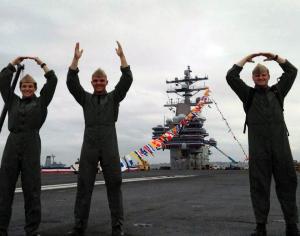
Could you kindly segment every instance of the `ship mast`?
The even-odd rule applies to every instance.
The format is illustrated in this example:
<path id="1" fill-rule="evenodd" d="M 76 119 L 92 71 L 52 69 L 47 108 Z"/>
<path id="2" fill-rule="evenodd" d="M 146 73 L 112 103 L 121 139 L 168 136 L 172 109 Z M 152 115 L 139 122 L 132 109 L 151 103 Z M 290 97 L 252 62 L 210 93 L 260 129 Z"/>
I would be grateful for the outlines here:
<path id="1" fill-rule="evenodd" d="M 201 81 L 208 80 L 208 77 L 197 77 L 199 76 L 192 77 L 191 73 L 192 71 L 189 65 L 185 71 L 184 69 L 184 76 L 182 79 L 178 79 L 176 76 L 174 80 L 166 80 L 166 84 L 175 84 L 175 87 L 171 88 L 166 91 L 168 93 L 174 93 L 178 96 L 184 98 L 182 102 L 178 97 L 177 101 L 172 98 L 170 98 L 168 102 L 163 106 L 168 107 L 172 107 L 176 108 L 176 115 L 180 114 L 184 114 L 186 115 L 190 110 L 190 106 L 195 106 L 197 101 L 193 102 L 191 101 L 191 97 L 192 97 L 199 92 L 206 89 L 205 85 L 201 87 L 197 86 L 194 86 L 194 83 Z M 178 104 L 185 104 L 185 106 L 180 105 Z"/>
<path id="2" fill-rule="evenodd" d="M 203 127 L 203 125 L 206 119 L 202 116 L 190 122 L 182 131 L 179 135 L 174 137 L 171 141 L 165 143 L 165 147 L 170 150 L 170 161 L 172 169 L 201 169 L 208 168 L 210 151 L 209 148 L 210 145 L 216 145 L 216 141 L 214 139 L 204 140 L 209 135 Z M 176 94 L 178 99 L 169 98 L 169 101 L 163 106 L 171 108 L 170 109 L 176 108 L 176 113 L 174 119 L 167 119 L 163 126 L 159 125 L 153 128 L 153 139 L 157 138 L 162 134 L 180 122 L 190 111 L 192 106 L 196 105 L 200 98 L 199 97 L 192 101 L 192 97 L 201 91 L 206 89 L 208 87 L 196 85 L 196 82 L 208 80 L 208 77 L 197 77 L 199 76 L 192 77 L 190 67 L 189 65 L 185 71 L 184 69 L 184 77 L 180 79 L 176 77 L 174 80 L 167 80 L 165 84 L 176 85 L 166 90 L 167 94 Z M 209 101 L 205 103 L 213 103 Z"/>

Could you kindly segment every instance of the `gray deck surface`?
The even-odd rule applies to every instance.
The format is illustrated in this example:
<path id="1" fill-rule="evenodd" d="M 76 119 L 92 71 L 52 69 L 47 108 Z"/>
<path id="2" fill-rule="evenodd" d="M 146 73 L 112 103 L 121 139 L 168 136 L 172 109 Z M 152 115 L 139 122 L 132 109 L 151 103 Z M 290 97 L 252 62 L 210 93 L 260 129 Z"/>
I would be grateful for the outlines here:
<path id="1" fill-rule="evenodd" d="M 167 170 L 159 171 L 123 173 L 123 179 L 153 176 L 196 175 L 194 177 L 137 182 L 123 183 L 123 192 L 125 216 L 125 231 L 127 236 L 187 236 L 192 235 L 215 236 L 220 235 L 227 236 L 249 235 L 255 227 L 255 223 L 250 200 L 248 175 L 248 171 L 176 171 Z M 53 190 L 42 191 L 42 222 L 39 230 L 43 236 L 65 235 L 73 226 L 73 211 L 75 199 L 76 188 Z M 88 230 L 85 235 L 101 235 L 106 236 L 110 235 L 110 220 L 105 185 L 95 186 L 93 194 Z M 271 208 L 268 227 L 268 235 L 285 235 L 285 226 L 279 203 L 275 194 L 273 181 L 271 197 Z M 22 193 L 17 193 L 14 200 L 12 217 L 9 230 L 9 235 L 17 236 L 24 235 L 24 205 Z M 76 175 L 48 175 L 42 176 L 42 185 L 69 183 L 76 183 Z M 299 187 L 297 192 L 298 206 L 300 202 L 300 192 Z M 98 175 L 97 180 L 103 180 L 102 175 Z"/>

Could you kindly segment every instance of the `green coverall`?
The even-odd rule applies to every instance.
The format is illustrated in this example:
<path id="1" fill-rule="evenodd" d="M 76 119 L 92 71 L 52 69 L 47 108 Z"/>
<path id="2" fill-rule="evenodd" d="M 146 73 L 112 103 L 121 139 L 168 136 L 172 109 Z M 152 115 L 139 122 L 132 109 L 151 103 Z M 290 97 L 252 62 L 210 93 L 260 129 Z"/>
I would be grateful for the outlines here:
<path id="1" fill-rule="evenodd" d="M 12 210 L 12 205 L 16 183 L 20 172 L 21 172 L 21 180 L 25 203 L 25 213 L 26 221 L 25 230 L 28 236 L 38 229 L 41 219 L 41 204 L 40 200 L 41 186 L 40 160 L 41 146 L 39 131 L 45 121 L 47 114 L 47 108 L 54 94 L 57 82 L 57 78 L 54 71 L 49 71 L 44 75 L 47 80 L 40 93 L 40 97 L 22 98 L 13 93 L 12 97 L 10 98 L 8 112 L 8 128 L 10 132 L 4 150 L 1 162 L 0 175 L 0 231 L 6 231 L 8 227 Z M 13 75 L 16 70 L 12 64 L 10 64 L 0 72 L 0 89 L 4 102 L 7 103 L 10 91 L 10 86 Z"/>
<path id="2" fill-rule="evenodd" d="M 248 124 L 249 160 L 249 171 L 251 199 L 257 223 L 267 223 L 267 219 L 270 207 L 270 189 L 272 173 L 276 184 L 276 191 L 284 216 L 286 223 L 291 224 L 298 222 L 298 215 L 296 203 L 296 199 L 297 177 L 290 148 L 282 109 L 275 93 L 270 90 L 270 87 L 262 88 L 255 86 L 256 91 L 253 98 L 252 104 L 247 114 Z M 240 78 L 240 74 L 242 67 L 235 65 L 228 71 L 226 78 L 229 85 L 238 96 L 245 106 L 250 89 Z M 297 70 L 288 60 L 280 65 L 284 72 L 281 76 L 276 86 L 283 100 L 292 86 L 297 74 Z"/>
<path id="3" fill-rule="evenodd" d="M 83 231 L 86 229 L 88 220 L 91 198 L 97 171 L 97 163 L 100 161 L 106 185 L 113 230 L 121 230 L 123 223 L 123 211 L 121 185 L 122 181 L 120 162 L 115 124 L 118 118 L 119 104 L 125 97 L 132 83 L 132 74 L 129 66 L 121 69 L 122 73 L 120 80 L 112 92 L 101 95 L 92 94 L 85 91 L 80 84 L 78 75 L 79 69 L 75 70 L 69 69 L 67 80 L 67 85 L 69 90 L 76 100 L 83 108 L 85 123 L 84 139 L 81 151 L 79 167 L 78 183 L 76 200 L 74 212 L 75 216 L 75 229 Z"/>

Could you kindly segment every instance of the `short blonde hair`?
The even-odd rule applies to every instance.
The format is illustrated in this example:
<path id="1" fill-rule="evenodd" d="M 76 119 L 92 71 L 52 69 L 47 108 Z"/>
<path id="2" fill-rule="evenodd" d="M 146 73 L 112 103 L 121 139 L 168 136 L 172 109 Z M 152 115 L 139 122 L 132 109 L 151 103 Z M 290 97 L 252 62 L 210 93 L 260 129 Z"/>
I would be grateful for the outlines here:
<path id="1" fill-rule="evenodd" d="M 259 63 L 258 63 L 254 69 L 253 68 L 252 75 L 261 74 L 265 72 L 267 72 L 269 75 L 269 70 L 266 66 Z"/>
<path id="2" fill-rule="evenodd" d="M 97 69 L 97 71 L 96 69 L 92 75 L 92 77 L 103 77 L 107 78 L 107 76 L 105 72 L 105 71 L 100 68 Z"/>
<path id="3" fill-rule="evenodd" d="M 37 84 L 36 82 L 31 75 L 27 74 L 20 80 L 19 86 L 20 84 L 20 89 L 22 85 L 22 83 L 33 83 L 36 90 L 37 88 Z"/>

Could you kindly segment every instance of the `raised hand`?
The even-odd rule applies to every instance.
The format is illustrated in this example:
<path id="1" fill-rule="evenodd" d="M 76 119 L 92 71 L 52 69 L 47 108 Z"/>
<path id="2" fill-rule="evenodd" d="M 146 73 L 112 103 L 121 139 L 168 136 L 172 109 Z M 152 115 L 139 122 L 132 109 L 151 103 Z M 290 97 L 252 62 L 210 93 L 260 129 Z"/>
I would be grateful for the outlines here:
<path id="1" fill-rule="evenodd" d="M 252 63 L 254 63 L 253 58 L 261 55 L 259 54 L 261 53 L 254 53 L 252 54 L 251 54 L 247 56 L 237 63 L 237 65 L 243 67 L 247 62 Z"/>
<path id="2" fill-rule="evenodd" d="M 261 55 L 259 54 L 261 53 L 254 53 L 249 55 L 245 58 L 246 60 L 246 62 L 254 63 L 253 58 Z"/>
<path id="3" fill-rule="evenodd" d="M 20 56 L 16 58 L 10 63 L 15 66 L 16 65 L 20 64 L 24 59 L 28 59 L 30 57 L 26 56 Z"/>
<path id="4" fill-rule="evenodd" d="M 83 49 L 80 50 L 80 47 L 79 42 L 77 42 L 75 48 L 74 55 L 74 59 L 79 60 L 81 57 L 83 53 Z"/>
<path id="5" fill-rule="evenodd" d="M 40 66 L 41 66 L 45 73 L 46 73 L 50 70 L 49 69 L 46 64 L 47 63 L 45 63 L 38 57 L 33 57 L 31 56 L 26 58 L 29 59 L 33 60 Z"/>
<path id="6" fill-rule="evenodd" d="M 276 54 L 276 55 L 272 53 L 268 52 L 260 52 L 260 55 L 266 57 L 264 60 L 265 61 L 271 61 L 273 60 L 281 64 L 286 62 L 286 59 Z"/>
<path id="7" fill-rule="evenodd" d="M 116 52 L 119 57 L 124 57 L 124 55 L 123 50 L 121 45 L 117 40 L 116 42 L 118 46 L 118 48 L 115 48 Z"/>
<path id="8" fill-rule="evenodd" d="M 28 57 L 28 59 L 31 59 L 35 61 L 38 65 L 42 65 L 43 64 L 42 60 L 38 57 Z"/>
<path id="9" fill-rule="evenodd" d="M 70 66 L 71 69 L 76 70 L 78 67 L 78 62 L 81 57 L 83 53 L 83 49 L 80 50 L 80 47 L 79 42 L 77 42 L 75 48 L 74 52 L 74 56 Z"/>
<path id="10" fill-rule="evenodd" d="M 124 67 L 128 67 L 128 64 L 125 57 L 121 44 L 120 45 L 119 41 L 116 41 L 116 42 L 118 46 L 119 47 L 115 49 L 118 56 L 119 56 L 121 63 L 121 67 L 126 68 Z"/>
<path id="11" fill-rule="evenodd" d="M 260 52 L 260 55 L 266 57 L 264 60 L 265 61 L 270 61 L 276 59 L 277 59 L 275 54 L 268 52 Z"/>

